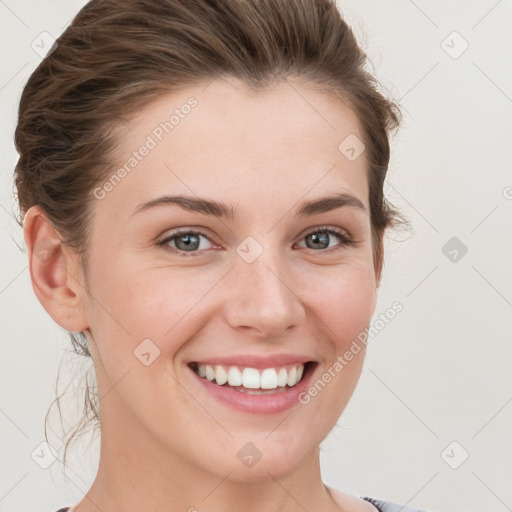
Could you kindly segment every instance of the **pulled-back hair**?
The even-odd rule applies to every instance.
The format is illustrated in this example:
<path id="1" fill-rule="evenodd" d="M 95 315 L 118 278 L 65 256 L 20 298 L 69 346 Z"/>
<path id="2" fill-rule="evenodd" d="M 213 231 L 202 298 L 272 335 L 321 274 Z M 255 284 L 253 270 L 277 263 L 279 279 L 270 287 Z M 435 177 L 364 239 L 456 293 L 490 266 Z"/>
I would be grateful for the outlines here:
<path id="1" fill-rule="evenodd" d="M 384 198 L 383 187 L 390 156 L 389 136 L 400 124 L 400 109 L 380 92 L 377 81 L 366 69 L 367 58 L 333 0 L 92 0 L 83 7 L 30 77 L 21 96 L 15 142 L 19 157 L 15 170 L 15 182 L 20 209 L 18 222 L 22 226 L 25 213 L 32 205 L 40 205 L 64 244 L 75 249 L 87 276 L 87 250 L 94 204 L 93 190 L 111 173 L 114 162 L 113 155 L 120 144 L 118 129 L 150 103 L 166 93 L 224 77 L 235 78 L 255 89 L 262 89 L 289 77 L 303 79 L 340 98 L 356 113 L 361 127 L 368 165 L 369 200 L 374 266 L 379 272 L 383 262 L 382 239 L 386 228 L 408 223 Z M 99 409 L 95 393 L 87 386 L 85 401 L 87 418 L 99 420 Z M 86 347 L 80 346 L 72 335 L 75 350 L 90 356 Z"/>

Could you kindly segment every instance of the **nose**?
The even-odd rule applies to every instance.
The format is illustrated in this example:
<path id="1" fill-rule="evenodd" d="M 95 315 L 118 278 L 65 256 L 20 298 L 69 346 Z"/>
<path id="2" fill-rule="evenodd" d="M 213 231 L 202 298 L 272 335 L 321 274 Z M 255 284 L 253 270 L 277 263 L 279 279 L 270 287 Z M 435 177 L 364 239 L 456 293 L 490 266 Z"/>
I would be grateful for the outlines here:
<path id="1" fill-rule="evenodd" d="M 236 261 L 234 270 L 231 274 L 230 281 L 227 285 L 230 290 L 225 312 L 227 322 L 234 329 L 241 330 L 261 338 L 276 338 L 284 334 L 288 330 L 301 324 L 306 316 L 304 307 L 300 298 L 299 290 L 294 284 L 290 273 L 285 271 L 285 265 L 266 251 L 250 264 L 242 260 Z"/>

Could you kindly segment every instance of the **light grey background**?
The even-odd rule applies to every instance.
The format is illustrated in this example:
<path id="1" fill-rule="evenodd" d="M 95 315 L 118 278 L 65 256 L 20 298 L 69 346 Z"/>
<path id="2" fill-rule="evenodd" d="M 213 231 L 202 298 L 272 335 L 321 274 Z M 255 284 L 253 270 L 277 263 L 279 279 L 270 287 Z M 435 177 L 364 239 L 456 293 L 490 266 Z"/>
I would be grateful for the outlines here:
<path id="1" fill-rule="evenodd" d="M 322 445 L 323 481 L 348 492 L 395 501 L 434 511 L 497 512 L 512 510 L 512 388 L 511 384 L 512 328 L 512 75 L 510 62 L 512 1 L 345 0 L 338 4 L 370 55 L 374 69 L 385 90 L 404 106 L 404 123 L 393 144 L 393 154 L 386 191 L 390 200 L 410 218 L 414 231 L 387 243 L 386 265 L 374 319 L 399 300 L 404 309 L 369 342 L 365 366 L 357 390 L 337 426 Z M 26 256 L 16 245 L 24 246 L 23 237 L 11 214 L 17 210 L 12 194 L 12 173 L 17 157 L 13 143 L 17 106 L 24 83 L 41 59 L 30 45 L 44 31 L 57 37 L 85 2 L 76 0 L 0 0 L 0 102 L 1 108 L 0 191 L 0 334 L 0 512 L 49 511 L 79 502 L 93 480 L 97 461 L 94 442 L 85 455 L 72 458 L 65 477 L 59 460 L 44 470 L 30 456 L 43 440 L 44 415 L 54 397 L 58 366 L 68 344 L 67 334 L 46 314 L 32 290 Z M 467 253 L 453 262 L 441 250 L 453 236 L 467 247 Z M 79 365 L 68 359 L 66 374 L 78 373 Z M 70 411 L 75 397 L 71 388 Z"/>

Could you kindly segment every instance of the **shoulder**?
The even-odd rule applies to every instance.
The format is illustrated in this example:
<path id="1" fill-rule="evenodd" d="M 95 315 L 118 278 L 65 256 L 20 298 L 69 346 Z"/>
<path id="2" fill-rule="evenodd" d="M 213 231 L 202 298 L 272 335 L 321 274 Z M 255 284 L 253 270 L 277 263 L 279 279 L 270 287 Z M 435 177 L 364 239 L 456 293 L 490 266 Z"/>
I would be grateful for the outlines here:
<path id="1" fill-rule="evenodd" d="M 380 512 L 428 512 L 426 511 L 415 508 L 398 504 L 394 502 L 386 501 L 368 497 L 361 496 L 360 499 L 364 500 L 372 504 Z M 344 494 L 343 492 L 333 488 L 329 488 L 335 497 L 339 499 Z M 69 507 L 64 507 L 54 512 L 69 512 Z"/>
<path id="2" fill-rule="evenodd" d="M 416 508 L 403 505 L 394 502 L 386 501 L 368 497 L 360 497 L 372 504 L 381 512 L 428 512 Z"/>
<path id="3" fill-rule="evenodd" d="M 329 491 L 339 506 L 343 509 L 357 510 L 363 512 L 389 512 L 429 512 L 412 507 L 406 506 L 392 502 L 364 496 L 355 496 L 329 486 L 326 486 Z"/>

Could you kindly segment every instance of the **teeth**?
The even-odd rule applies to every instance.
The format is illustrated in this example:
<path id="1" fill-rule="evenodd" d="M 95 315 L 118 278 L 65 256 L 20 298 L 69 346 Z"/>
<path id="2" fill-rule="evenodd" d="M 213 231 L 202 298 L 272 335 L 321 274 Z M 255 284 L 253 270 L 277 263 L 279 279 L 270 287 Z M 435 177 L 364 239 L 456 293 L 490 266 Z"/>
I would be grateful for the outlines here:
<path id="1" fill-rule="evenodd" d="M 297 380 L 297 371 L 295 367 L 292 367 L 290 371 L 288 373 L 287 383 L 289 386 L 293 386 L 296 384 Z"/>
<path id="2" fill-rule="evenodd" d="M 215 372 L 213 368 L 210 366 L 208 365 L 207 364 L 205 369 L 206 371 L 206 378 L 211 381 L 213 381 L 215 377 Z"/>
<path id="3" fill-rule="evenodd" d="M 215 369 L 215 379 L 217 384 L 222 385 L 228 381 L 228 377 L 227 373 L 222 366 L 217 365 Z"/>
<path id="4" fill-rule="evenodd" d="M 243 381 L 242 380 L 242 375 L 240 371 L 235 367 L 230 367 L 228 373 L 228 384 L 231 386 L 241 386 Z"/>
<path id="5" fill-rule="evenodd" d="M 268 368 L 261 370 L 247 367 L 241 369 L 236 366 L 231 366 L 227 368 L 221 365 L 210 365 L 198 364 L 195 371 L 200 376 L 221 386 L 227 384 L 233 387 L 242 387 L 248 389 L 257 389 L 270 390 L 285 386 L 292 387 L 296 385 L 301 379 L 304 369 L 304 364 L 297 364 L 277 369 L 275 368 Z"/>
<path id="6" fill-rule="evenodd" d="M 251 368 L 244 368 L 242 375 L 243 387 L 251 389 L 259 389 L 261 380 L 260 375 L 257 369 Z"/>
<path id="7" fill-rule="evenodd" d="M 279 387 L 283 387 L 287 385 L 287 372 L 285 368 L 281 368 L 278 373 L 277 376 L 277 384 Z"/>
<path id="8" fill-rule="evenodd" d="M 273 389 L 277 388 L 277 373 L 274 368 L 265 369 L 262 373 L 261 378 L 261 386 L 260 384 L 261 389 Z"/>

